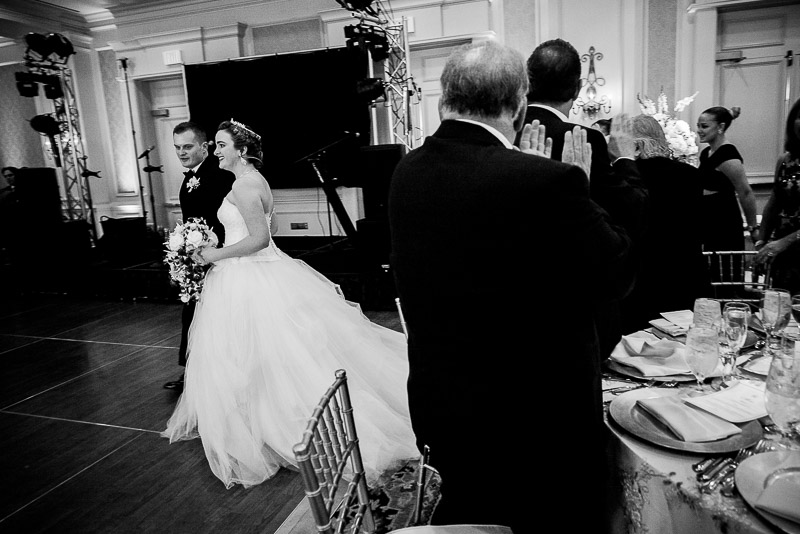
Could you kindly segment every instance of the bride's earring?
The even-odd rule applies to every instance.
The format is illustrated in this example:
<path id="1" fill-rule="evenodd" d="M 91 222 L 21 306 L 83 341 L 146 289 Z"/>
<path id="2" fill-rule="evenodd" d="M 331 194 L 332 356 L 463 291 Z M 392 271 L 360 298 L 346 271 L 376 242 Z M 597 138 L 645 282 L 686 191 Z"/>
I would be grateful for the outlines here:
<path id="1" fill-rule="evenodd" d="M 248 162 L 248 160 L 244 157 L 244 153 L 241 153 L 240 156 L 240 163 L 244 166 L 246 166 Z"/>

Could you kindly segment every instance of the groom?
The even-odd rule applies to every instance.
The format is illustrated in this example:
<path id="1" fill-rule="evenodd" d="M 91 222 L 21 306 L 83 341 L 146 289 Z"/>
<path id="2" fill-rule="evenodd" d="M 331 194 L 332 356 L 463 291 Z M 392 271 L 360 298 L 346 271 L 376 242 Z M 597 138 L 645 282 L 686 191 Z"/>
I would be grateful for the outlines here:
<path id="1" fill-rule="evenodd" d="M 219 238 L 220 247 L 224 241 L 224 228 L 217 216 L 217 212 L 224 198 L 231 189 L 235 178 L 231 172 L 220 169 L 218 159 L 209 153 L 209 144 L 205 131 L 197 124 L 190 122 L 183 122 L 174 127 L 173 140 L 177 156 L 182 166 L 187 169 L 179 194 L 183 223 L 192 217 L 203 218 Z M 185 367 L 187 358 L 188 331 L 192 321 L 196 303 L 191 301 L 183 305 L 181 338 L 179 353 L 179 365 Z M 163 386 L 167 389 L 182 391 L 184 383 L 184 374 Z"/>

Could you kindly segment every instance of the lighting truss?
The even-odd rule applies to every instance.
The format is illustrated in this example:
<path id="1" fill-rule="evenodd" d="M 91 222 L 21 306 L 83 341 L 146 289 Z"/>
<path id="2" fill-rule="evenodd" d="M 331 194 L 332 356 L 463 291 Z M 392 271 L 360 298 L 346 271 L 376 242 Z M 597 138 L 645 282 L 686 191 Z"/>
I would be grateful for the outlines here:
<path id="1" fill-rule="evenodd" d="M 423 139 L 423 133 L 418 113 L 415 121 L 411 119 L 414 114 L 412 110 L 419 110 L 420 102 L 420 93 L 411 75 L 409 67 L 409 50 L 407 26 L 407 21 L 404 16 L 400 23 L 389 23 L 384 28 L 388 43 L 388 54 L 384 62 L 384 76 L 386 92 L 386 104 L 390 110 L 389 122 L 391 138 L 397 143 L 405 146 L 406 152 L 420 145 Z"/>
<path id="2" fill-rule="evenodd" d="M 51 62 L 41 63 L 28 59 L 26 65 L 31 72 L 54 76 L 59 80 L 62 96 L 52 99 L 56 118 L 60 125 L 61 133 L 55 137 L 56 145 L 51 147 L 61 163 L 61 175 L 63 183 L 62 213 L 65 219 L 72 221 L 83 220 L 89 224 L 92 241 L 96 243 L 96 228 L 92 201 L 88 180 L 89 176 L 97 176 L 97 173 L 88 170 L 86 164 L 87 159 L 82 138 L 77 100 L 71 71 L 66 65 L 56 65 Z"/>
<path id="3" fill-rule="evenodd" d="M 404 16 L 400 22 L 391 21 L 380 6 L 376 9 L 367 2 L 367 8 L 357 9 L 354 2 L 345 2 L 337 0 L 341 5 L 349 10 L 354 18 L 360 19 L 358 26 L 364 29 L 365 33 L 385 34 L 387 45 L 386 57 L 382 59 L 383 66 L 384 86 L 386 95 L 384 104 L 388 111 L 388 135 L 392 142 L 403 145 L 406 152 L 422 144 L 423 134 L 421 115 L 421 96 L 410 72 L 409 63 L 409 50 L 407 20 Z M 372 66 L 370 66 L 370 76 L 372 73 Z"/>

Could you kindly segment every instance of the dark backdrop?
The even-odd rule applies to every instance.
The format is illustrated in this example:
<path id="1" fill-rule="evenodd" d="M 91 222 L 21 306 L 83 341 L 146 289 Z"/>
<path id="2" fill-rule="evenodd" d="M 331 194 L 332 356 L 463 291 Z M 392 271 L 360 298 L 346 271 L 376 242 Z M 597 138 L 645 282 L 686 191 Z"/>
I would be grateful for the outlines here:
<path id="1" fill-rule="evenodd" d="M 320 165 L 327 177 L 339 177 L 341 162 L 351 159 L 349 154 L 370 142 L 370 119 L 368 102 L 356 94 L 356 83 L 367 77 L 367 57 L 359 49 L 341 48 L 184 65 L 190 119 L 206 128 L 212 139 L 220 122 L 232 118 L 245 124 L 262 136 L 264 155 L 264 174 L 272 188 L 305 187 L 318 187 L 320 182 L 309 163 L 294 164 L 299 159 L 334 143 L 338 144 L 325 151 L 326 159 Z"/>

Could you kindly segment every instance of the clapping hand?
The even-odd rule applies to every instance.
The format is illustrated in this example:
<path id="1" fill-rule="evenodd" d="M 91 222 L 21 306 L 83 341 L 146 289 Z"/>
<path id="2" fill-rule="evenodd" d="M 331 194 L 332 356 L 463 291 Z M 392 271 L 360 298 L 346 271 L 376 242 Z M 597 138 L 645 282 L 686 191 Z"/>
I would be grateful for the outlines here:
<path id="1" fill-rule="evenodd" d="M 522 131 L 520 142 L 520 150 L 525 153 L 550 158 L 552 150 L 552 138 L 546 138 L 545 131 L 545 126 L 540 124 L 539 120 L 534 120 L 533 122 L 525 125 Z"/>
<path id="2" fill-rule="evenodd" d="M 562 162 L 572 164 L 581 168 L 589 178 L 590 176 L 592 149 L 590 144 L 587 141 L 587 132 L 581 127 L 576 125 L 571 132 L 566 132 L 562 156 Z"/>
<path id="3" fill-rule="evenodd" d="M 636 147 L 633 132 L 632 121 L 627 114 L 622 113 L 618 115 L 612 120 L 610 133 L 608 141 L 608 151 L 610 159 L 612 162 L 621 157 L 635 159 L 635 149 Z"/>

